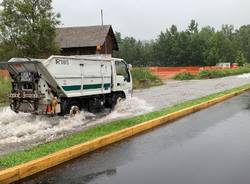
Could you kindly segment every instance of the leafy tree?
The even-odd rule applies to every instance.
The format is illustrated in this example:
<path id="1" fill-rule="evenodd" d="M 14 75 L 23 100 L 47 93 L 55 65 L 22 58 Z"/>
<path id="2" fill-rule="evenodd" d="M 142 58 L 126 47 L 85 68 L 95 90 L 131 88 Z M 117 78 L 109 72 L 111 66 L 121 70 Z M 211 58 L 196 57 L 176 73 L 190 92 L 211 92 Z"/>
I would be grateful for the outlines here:
<path id="1" fill-rule="evenodd" d="M 146 42 L 137 40 L 132 37 L 126 37 L 123 39 L 120 34 L 117 34 L 118 42 L 121 50 L 115 54 L 126 59 L 134 65 L 139 66 L 194 66 L 215 65 L 221 62 L 227 62 L 232 63 L 237 61 L 240 65 L 246 61 L 250 62 L 250 25 L 243 26 L 238 30 L 234 29 L 233 25 L 223 25 L 220 30 L 216 31 L 213 27 L 208 26 L 198 29 L 198 24 L 195 20 L 191 20 L 190 24 L 185 31 L 178 31 L 177 26 L 173 25 L 169 28 L 159 34 L 156 40 Z"/>
<path id="2" fill-rule="evenodd" d="M 186 29 L 186 33 L 188 33 L 189 39 L 189 44 L 187 48 L 188 56 L 188 61 L 187 65 L 195 66 L 200 65 L 204 65 L 203 58 L 203 53 L 206 48 L 206 41 L 204 40 L 203 39 L 199 33 L 198 27 L 198 23 L 194 20 L 191 20 L 191 21 L 187 31 Z"/>
<path id="3" fill-rule="evenodd" d="M 191 60 L 190 54 L 191 56 L 190 48 L 191 50 L 190 46 L 191 40 L 190 35 L 186 32 L 182 32 L 184 31 L 180 32 L 177 41 L 177 43 L 173 57 L 173 60 L 174 66 L 185 66 L 190 65 L 191 61 L 190 58 Z"/>
<path id="4" fill-rule="evenodd" d="M 37 58 L 46 57 L 54 53 L 60 51 L 55 42 L 56 31 L 56 27 L 59 23 L 58 18 L 59 20 L 60 15 L 53 12 L 52 5 L 51 6 L 52 0 L 3 0 L 0 5 L 2 10 L 0 12 L 0 42 L 1 40 L 0 56 L 5 59 L 13 57 L 39 57 Z"/>
<path id="5" fill-rule="evenodd" d="M 209 26 L 205 26 L 207 27 L 203 27 L 199 33 L 200 38 L 204 41 L 208 41 L 215 33 L 215 29 Z"/>
<path id="6" fill-rule="evenodd" d="M 119 32 L 115 32 L 116 42 L 117 40 L 118 45 L 122 43 L 121 33 Z"/>
<path id="7" fill-rule="evenodd" d="M 240 28 L 237 32 L 236 41 L 240 49 L 243 53 L 247 60 L 247 62 L 250 62 L 250 25 L 246 25 L 241 27 Z"/>
<path id="8" fill-rule="evenodd" d="M 222 26 L 221 32 L 222 32 L 225 36 L 231 40 L 233 39 L 234 31 L 234 26 L 233 25 L 229 25 L 225 24 L 223 25 Z"/>
<path id="9" fill-rule="evenodd" d="M 235 61 L 238 65 L 239 66 L 244 66 L 246 63 L 246 59 L 241 51 L 237 51 L 237 53 Z"/>
<path id="10" fill-rule="evenodd" d="M 120 33 L 116 32 L 118 33 L 115 34 L 119 45 L 119 51 L 114 53 L 115 58 L 116 57 L 120 57 L 126 60 L 127 62 L 137 66 L 142 66 L 145 64 L 143 63 L 148 63 L 148 60 L 147 62 L 143 61 L 145 54 L 143 50 L 144 50 L 144 45 L 141 41 L 137 41 L 135 38 L 131 37 L 125 37 L 124 39 L 122 38 Z"/>
<path id="11" fill-rule="evenodd" d="M 187 31 L 191 33 L 198 33 L 198 24 L 195 20 L 191 20 L 190 24 Z"/>
<path id="12" fill-rule="evenodd" d="M 165 33 L 161 32 L 156 41 L 156 44 L 154 45 L 153 46 L 155 62 L 155 66 L 160 66 L 165 64 L 163 64 L 164 62 L 167 66 L 169 62 L 169 53 L 171 52 L 170 49 L 169 43 L 173 43 L 171 42 L 169 42 L 171 33 L 167 29 Z"/>
<path id="13" fill-rule="evenodd" d="M 214 65 L 218 63 L 223 63 L 227 62 L 231 63 L 234 62 L 235 59 L 234 58 L 235 56 L 231 41 L 221 32 L 217 32 L 209 39 L 208 43 L 208 47 L 206 51 L 205 52 L 205 61 L 206 65 Z"/>

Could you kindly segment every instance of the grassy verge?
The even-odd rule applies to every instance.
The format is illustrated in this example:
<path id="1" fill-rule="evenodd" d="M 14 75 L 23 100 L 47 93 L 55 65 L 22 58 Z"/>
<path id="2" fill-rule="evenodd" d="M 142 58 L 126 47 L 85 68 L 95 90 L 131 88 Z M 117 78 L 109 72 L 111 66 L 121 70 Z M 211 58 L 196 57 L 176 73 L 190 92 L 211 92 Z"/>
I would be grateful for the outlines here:
<path id="1" fill-rule="evenodd" d="M 163 84 L 162 80 L 157 76 L 155 75 L 147 69 L 145 68 L 135 68 L 130 72 L 132 72 L 133 84 L 133 88 L 135 89 L 148 88 L 154 86 L 158 86 Z"/>
<path id="2" fill-rule="evenodd" d="M 0 157 L 0 167 L 9 167 L 17 165 L 32 160 L 36 159 L 66 148 L 82 143 L 86 142 L 122 129 L 130 127 L 141 123 L 164 115 L 175 112 L 182 109 L 205 102 L 207 101 L 236 91 L 250 88 L 250 84 L 224 91 L 219 93 L 212 94 L 198 99 L 187 101 L 174 106 L 165 108 L 161 110 L 143 115 L 141 115 L 127 119 L 115 121 L 108 124 L 97 125 L 97 126 L 83 132 L 77 133 L 53 142 L 37 146 L 29 150 L 16 152 L 6 155 Z"/>
<path id="3" fill-rule="evenodd" d="M 186 72 L 180 73 L 173 77 L 173 79 L 178 80 L 184 80 L 201 79 L 208 79 L 224 77 L 229 76 L 242 74 L 246 73 L 250 73 L 250 67 L 239 67 L 241 68 L 233 69 L 215 70 L 205 70 L 201 71 L 197 74 L 192 74 L 188 72 Z"/>
<path id="4" fill-rule="evenodd" d="M 10 79 L 8 79 L 0 78 L 0 106 L 6 105 L 8 102 L 8 98 L 6 96 L 7 93 L 10 92 L 11 88 L 11 84 Z"/>

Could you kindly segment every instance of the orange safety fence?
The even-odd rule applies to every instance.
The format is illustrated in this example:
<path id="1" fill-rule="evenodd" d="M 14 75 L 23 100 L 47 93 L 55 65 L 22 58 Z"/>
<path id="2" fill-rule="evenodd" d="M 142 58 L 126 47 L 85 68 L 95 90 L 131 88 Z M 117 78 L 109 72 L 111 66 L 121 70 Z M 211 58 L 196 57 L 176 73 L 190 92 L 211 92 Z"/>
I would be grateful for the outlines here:
<path id="1" fill-rule="evenodd" d="M 203 70 L 220 70 L 227 69 L 229 68 L 225 68 L 216 66 L 206 66 L 202 67 L 148 67 L 149 70 L 153 73 L 158 76 L 162 79 L 164 80 L 169 79 L 173 77 L 179 73 L 186 72 L 193 73 L 191 74 L 196 74 Z M 234 66 L 233 68 L 235 68 Z"/>
<path id="2" fill-rule="evenodd" d="M 148 67 L 148 69 L 156 75 L 160 77 L 161 79 L 166 80 L 164 79 L 169 79 L 175 76 L 176 74 L 184 72 L 188 72 L 194 74 L 196 74 L 203 70 L 219 70 L 224 69 L 226 68 L 215 66 L 206 66 L 202 67 Z M 9 72 L 6 70 L 0 70 L 0 77 L 3 78 L 8 78 L 9 76 Z M 234 66 L 233 66 L 232 68 L 238 68 Z"/>

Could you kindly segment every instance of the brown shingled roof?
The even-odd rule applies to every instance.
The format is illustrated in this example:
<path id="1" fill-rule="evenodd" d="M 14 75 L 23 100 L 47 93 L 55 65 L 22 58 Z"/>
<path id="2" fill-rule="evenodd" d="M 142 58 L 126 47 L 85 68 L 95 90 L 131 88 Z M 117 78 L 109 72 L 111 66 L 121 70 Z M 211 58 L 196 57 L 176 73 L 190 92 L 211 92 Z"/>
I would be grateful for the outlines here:
<path id="1" fill-rule="evenodd" d="M 103 45 L 106 37 L 110 33 L 113 38 L 114 42 L 113 47 L 114 51 L 118 49 L 117 42 L 114 35 L 111 25 L 105 25 L 101 26 L 97 26 L 79 27 L 71 27 L 57 28 L 57 33 L 56 42 L 59 44 L 60 48 L 65 48 L 86 47 L 95 47 L 98 45 Z"/>

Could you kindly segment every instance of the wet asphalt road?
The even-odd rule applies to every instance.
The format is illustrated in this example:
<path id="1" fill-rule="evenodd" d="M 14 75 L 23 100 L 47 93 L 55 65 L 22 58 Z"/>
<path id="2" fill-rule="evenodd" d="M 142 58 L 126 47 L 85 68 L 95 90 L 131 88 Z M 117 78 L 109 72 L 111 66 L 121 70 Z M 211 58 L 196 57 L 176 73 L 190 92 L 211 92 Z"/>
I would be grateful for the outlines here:
<path id="1" fill-rule="evenodd" d="M 154 184 L 250 184 L 250 93 L 246 93 L 225 102 L 180 119 L 171 124 L 165 125 L 148 132 L 117 143 L 84 156 L 30 178 L 22 182 L 26 184 L 69 184 Z"/>

